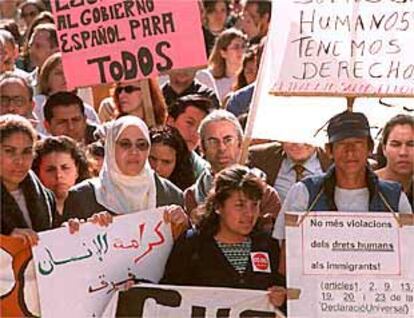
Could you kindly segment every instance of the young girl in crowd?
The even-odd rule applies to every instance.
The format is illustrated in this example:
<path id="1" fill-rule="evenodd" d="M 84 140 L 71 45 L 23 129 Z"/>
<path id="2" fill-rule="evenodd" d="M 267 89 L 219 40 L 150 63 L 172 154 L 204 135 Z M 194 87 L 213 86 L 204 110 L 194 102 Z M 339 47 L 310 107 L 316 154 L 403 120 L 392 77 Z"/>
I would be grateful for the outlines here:
<path id="1" fill-rule="evenodd" d="M 151 148 L 149 160 L 151 166 L 159 176 L 163 177 L 168 179 L 182 190 L 184 190 L 192 185 L 196 180 L 193 170 L 188 168 L 192 166 L 191 159 L 191 153 L 188 149 L 184 140 L 176 128 L 168 126 L 157 127 L 150 130 Z"/>
<path id="2" fill-rule="evenodd" d="M 4 115 L 0 117 L 0 154 L 1 172 L 0 176 L 1 182 L 0 193 L 1 191 L 1 234 L 10 235 L 21 238 L 27 243 L 33 245 L 37 243 L 38 239 L 36 232 L 51 229 L 56 209 L 55 200 L 53 194 L 41 184 L 35 173 L 30 170 L 33 162 L 34 143 L 37 138 L 36 133 L 30 122 L 26 119 L 17 115 Z"/>
<path id="3" fill-rule="evenodd" d="M 272 304 L 279 307 L 284 303 L 285 297 L 284 279 L 277 271 L 279 259 L 279 250 L 278 243 L 268 235 L 257 231 L 255 227 L 259 214 L 259 205 L 263 195 L 265 185 L 261 179 L 250 172 L 249 168 L 241 166 L 234 166 L 223 170 L 216 176 L 213 189 L 208 198 L 198 227 L 198 231 L 190 230 L 176 242 L 166 266 L 163 282 L 170 284 L 223 287 L 245 288 L 269 290 L 269 299 Z M 260 266 L 266 266 L 266 272 L 258 270 L 257 264 L 261 255 L 266 261 Z"/>
<path id="4" fill-rule="evenodd" d="M 215 41 L 219 34 L 224 30 L 226 26 L 226 22 L 230 12 L 229 1 L 225 0 L 203 0 L 203 33 L 205 41 L 207 56 L 209 56 L 214 46 Z"/>
<path id="5" fill-rule="evenodd" d="M 94 178 L 85 180 L 71 189 L 65 203 L 63 219 L 76 218 L 93 218 L 105 217 L 109 212 L 113 215 L 131 213 L 158 207 L 165 206 L 167 219 L 171 221 L 173 226 L 173 235 L 175 236 L 188 226 L 188 219 L 182 208 L 183 200 L 182 192 L 169 181 L 158 176 L 151 168 L 148 161 L 150 146 L 149 132 L 145 123 L 139 117 L 126 115 L 108 124 L 106 134 L 104 163 L 98 178 Z M 107 212 L 98 214 L 103 211 Z"/>
<path id="6" fill-rule="evenodd" d="M 209 72 L 214 77 L 215 85 L 221 102 L 223 102 L 227 94 L 231 91 L 232 87 L 236 81 L 236 75 L 242 65 L 243 54 L 246 48 L 246 36 L 240 31 L 234 28 L 232 28 L 224 31 L 220 34 L 216 41 L 212 52 L 208 61 L 208 69 L 204 70 L 198 72 L 197 77 L 201 81 L 203 82 L 203 77 L 207 77 Z"/>
<path id="7" fill-rule="evenodd" d="M 244 53 L 243 57 L 242 66 L 237 74 L 237 78 L 232 90 L 236 91 L 250 84 L 256 80 L 257 73 L 258 69 L 257 68 L 256 53 L 254 48 L 250 48 Z"/>
<path id="8" fill-rule="evenodd" d="M 104 157 L 104 141 L 100 139 L 88 145 L 86 149 L 86 155 L 88 162 L 89 173 L 91 177 L 98 177 L 100 172 L 103 165 Z"/>
<path id="9" fill-rule="evenodd" d="M 69 189 L 76 184 L 89 177 L 88 165 L 84 151 L 76 145 L 75 141 L 69 137 L 62 136 L 56 137 L 48 137 L 38 142 L 35 148 L 35 158 L 33 164 L 33 169 L 39 177 L 42 183 L 53 192 L 56 198 L 57 208 L 57 214 L 54 221 L 56 226 L 60 226 L 64 203 L 68 195 Z"/>

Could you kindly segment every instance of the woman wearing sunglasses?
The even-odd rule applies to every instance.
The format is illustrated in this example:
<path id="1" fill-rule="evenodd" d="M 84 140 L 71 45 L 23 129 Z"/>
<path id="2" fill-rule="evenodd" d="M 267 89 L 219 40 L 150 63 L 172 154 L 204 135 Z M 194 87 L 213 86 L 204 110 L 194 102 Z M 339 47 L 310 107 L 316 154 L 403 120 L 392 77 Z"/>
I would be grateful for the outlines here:
<path id="1" fill-rule="evenodd" d="M 99 218 L 107 220 L 108 211 L 112 215 L 131 213 L 162 206 L 166 206 L 167 219 L 171 221 L 177 234 L 187 227 L 188 222 L 186 214 L 181 207 L 183 203 L 182 191 L 175 186 L 169 181 L 158 176 L 151 168 L 148 161 L 150 146 L 149 132 L 145 123 L 139 117 L 127 115 L 119 118 L 107 125 L 104 163 L 99 177 L 85 180 L 70 190 L 64 209 L 64 219 L 88 218 L 92 216 L 93 220 Z"/>
<path id="2" fill-rule="evenodd" d="M 136 116 L 142 119 L 149 125 L 144 109 L 144 98 L 141 81 L 133 81 L 135 82 L 121 83 L 117 83 L 113 91 L 112 98 L 106 99 L 102 102 L 99 111 L 99 115 L 103 121 L 112 120 L 121 116 L 128 115 Z M 161 125 L 165 124 L 167 112 L 166 111 L 166 106 L 163 95 L 156 80 L 152 79 L 148 79 L 150 94 L 156 125 Z"/>

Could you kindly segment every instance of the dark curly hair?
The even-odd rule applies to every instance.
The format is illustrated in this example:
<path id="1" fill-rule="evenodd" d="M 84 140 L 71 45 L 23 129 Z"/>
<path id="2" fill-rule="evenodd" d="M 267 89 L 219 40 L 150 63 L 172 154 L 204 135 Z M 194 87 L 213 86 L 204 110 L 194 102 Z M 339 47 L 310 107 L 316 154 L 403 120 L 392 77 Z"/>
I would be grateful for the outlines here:
<path id="1" fill-rule="evenodd" d="M 255 201 L 259 201 L 262 199 L 265 189 L 265 183 L 260 177 L 253 173 L 251 169 L 245 166 L 238 165 L 234 165 L 223 170 L 215 176 L 214 185 L 208 196 L 205 205 L 200 209 L 199 222 L 199 227 L 200 233 L 205 233 L 208 235 L 216 235 L 219 228 L 220 217 L 216 212 L 217 208 L 225 204 L 223 203 L 236 191 L 241 191 L 248 199 Z"/>
<path id="2" fill-rule="evenodd" d="M 0 143 L 2 143 L 11 136 L 16 133 L 23 133 L 27 135 L 31 139 L 34 144 L 37 138 L 37 134 L 35 130 L 29 120 L 19 115 L 11 114 L 6 114 L 1 116 L 0 117 Z"/>
<path id="3" fill-rule="evenodd" d="M 162 144 L 170 147 L 175 150 L 176 154 L 176 164 L 172 173 L 168 179 L 176 185 L 183 190 L 191 186 L 196 180 L 194 171 L 191 169 L 192 165 L 191 160 L 191 153 L 188 149 L 185 141 L 182 137 L 177 129 L 173 127 L 169 126 L 158 126 L 150 129 L 150 139 L 152 145 L 157 144 Z"/>
<path id="4" fill-rule="evenodd" d="M 65 136 L 51 136 L 37 142 L 35 146 L 35 155 L 33 163 L 32 168 L 39 177 L 39 171 L 42 158 L 47 155 L 54 152 L 61 152 L 70 154 L 76 165 L 78 172 L 78 177 L 75 183 L 78 183 L 90 177 L 88 168 L 88 164 L 84 150 L 76 144 L 76 143 L 72 138 Z"/>

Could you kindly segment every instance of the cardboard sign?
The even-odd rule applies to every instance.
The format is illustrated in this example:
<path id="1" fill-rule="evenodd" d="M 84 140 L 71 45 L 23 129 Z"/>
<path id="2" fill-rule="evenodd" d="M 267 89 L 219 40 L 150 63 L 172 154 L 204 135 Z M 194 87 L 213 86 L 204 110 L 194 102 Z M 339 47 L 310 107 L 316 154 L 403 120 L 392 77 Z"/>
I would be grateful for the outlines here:
<path id="1" fill-rule="evenodd" d="M 29 246 L 24 244 L 22 240 L 8 236 L 0 235 L 0 312 L 3 317 L 39 316 L 40 316 L 40 310 L 37 286 L 31 250 Z"/>
<path id="2" fill-rule="evenodd" d="M 106 317 L 114 317 L 116 311 L 116 316 L 129 317 L 161 317 L 165 318 L 186 317 L 253 317 L 274 318 L 277 311 L 271 304 L 267 295 L 267 291 L 240 289 L 224 288 L 179 286 L 167 285 L 158 285 L 142 284 L 134 287 L 126 292 L 121 292 L 111 301 L 112 305 L 104 315 Z"/>
<path id="3" fill-rule="evenodd" d="M 178 1 L 152 0 L 120 1 L 81 0 L 80 1 L 58 0 L 51 2 L 53 12 L 58 30 L 58 37 L 66 79 L 68 84 L 71 88 L 76 87 L 146 78 L 171 69 L 202 65 L 206 63 L 206 57 L 198 4 L 196 0 Z"/>
<path id="4" fill-rule="evenodd" d="M 32 249 L 35 263 L 39 292 L 42 317 L 100 317 L 114 292 L 124 287 L 127 281 L 132 279 L 156 283 L 162 277 L 165 265 L 173 243 L 170 225 L 164 223 L 163 216 L 164 208 L 149 210 L 115 217 L 113 224 L 106 228 L 89 223 L 82 225 L 79 232 L 72 235 L 64 228 L 39 233 L 40 240 L 38 245 Z"/>
<path id="5" fill-rule="evenodd" d="M 296 0 L 294 1 L 278 1 L 274 4 L 277 8 L 273 26 L 270 32 L 275 32 L 276 39 L 270 44 L 278 47 L 278 53 L 275 57 L 274 80 L 271 91 L 276 94 L 288 94 L 301 95 L 312 94 L 372 96 L 414 96 L 414 64 L 411 56 L 413 48 L 412 40 L 414 23 L 411 1 L 399 1 L 385 0 L 363 1 Z"/>
<path id="6" fill-rule="evenodd" d="M 341 317 L 345 318 L 374 317 L 409 317 L 414 315 L 414 256 L 411 243 L 414 238 L 414 218 L 412 214 L 394 216 L 388 213 L 310 212 L 299 225 L 295 222 L 291 222 L 292 218 L 297 219 L 297 215 L 288 213 L 286 219 L 287 287 L 301 290 L 300 299 L 288 301 L 288 316 L 297 317 Z"/>

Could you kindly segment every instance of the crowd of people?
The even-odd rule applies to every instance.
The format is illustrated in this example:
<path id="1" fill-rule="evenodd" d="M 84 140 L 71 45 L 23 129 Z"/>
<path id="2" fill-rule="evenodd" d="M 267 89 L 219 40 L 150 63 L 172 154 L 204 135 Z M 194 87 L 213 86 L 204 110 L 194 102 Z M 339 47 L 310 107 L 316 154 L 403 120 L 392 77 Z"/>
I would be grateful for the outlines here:
<path id="1" fill-rule="evenodd" d="M 1 234 L 13 236 L 33 246 L 38 240 L 37 232 L 59 227 L 68 222 L 73 231 L 84 219 L 106 226 L 115 215 L 131 213 L 158 207 L 165 207 L 166 221 L 171 222 L 175 244 L 168 260 L 162 283 L 260 289 L 269 290 L 269 300 L 279 308 L 286 302 L 285 275 L 284 213 L 288 211 L 375 211 L 413 213 L 414 119 L 412 115 L 400 114 L 388 120 L 377 148 L 371 135 L 369 122 L 364 114 L 346 111 L 331 118 L 327 127 L 328 142 L 325 149 L 306 144 L 274 141 L 263 142 L 250 146 L 247 163 L 238 166 L 244 137 L 243 124 L 248 113 L 271 16 L 271 0 L 202 0 L 200 6 L 208 64 L 204 70 L 189 69 L 171 70 L 164 77 L 148 79 L 146 87 L 140 80 L 114 83 L 109 95 L 97 104 L 88 104 L 77 90 L 68 90 L 58 45 L 56 28 L 48 0 L 0 0 L 0 92 Z M 256 251 L 266 251 L 271 258 L 270 273 L 256 273 L 251 267 L 249 254 Z M 144 89 L 148 89 L 150 98 L 144 98 Z"/>

